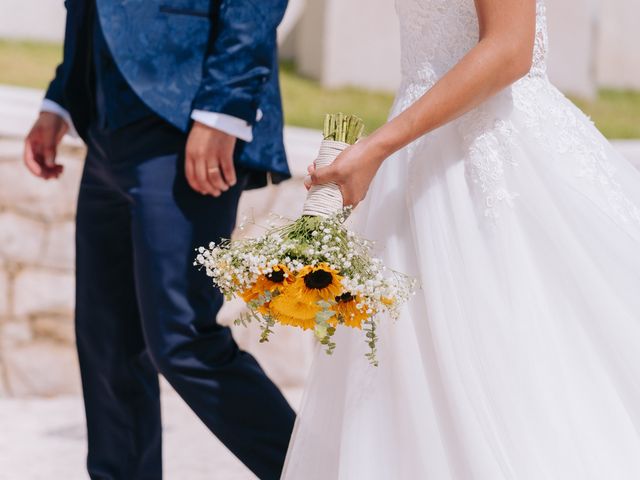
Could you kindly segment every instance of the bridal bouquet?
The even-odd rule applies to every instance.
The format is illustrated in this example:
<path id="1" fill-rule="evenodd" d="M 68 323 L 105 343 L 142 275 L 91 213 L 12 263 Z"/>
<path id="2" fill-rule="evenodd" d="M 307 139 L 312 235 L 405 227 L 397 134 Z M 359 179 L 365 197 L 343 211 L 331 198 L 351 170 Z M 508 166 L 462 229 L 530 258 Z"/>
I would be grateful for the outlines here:
<path id="1" fill-rule="evenodd" d="M 342 198 L 339 187 L 333 183 L 310 188 L 301 218 L 276 226 L 271 226 L 261 237 L 226 241 L 199 248 L 195 265 L 203 267 L 226 298 L 241 297 L 249 309 L 235 323 L 244 326 L 253 321 L 259 324 L 262 332 L 260 341 L 267 341 L 276 324 L 285 325 L 311 330 L 329 354 L 337 345 L 331 340 L 338 327 L 362 329 L 369 348 L 367 359 L 376 366 L 377 315 L 383 312 L 396 319 L 401 306 L 415 291 L 415 281 L 404 275 L 387 269 L 380 260 L 371 255 L 372 243 L 359 237 L 344 226 L 351 209 L 342 207 Z M 336 114 L 325 116 L 324 137 L 316 164 L 317 169 L 328 165 L 349 145 L 356 143 L 363 133 L 364 125 L 360 119 L 351 115 Z"/>

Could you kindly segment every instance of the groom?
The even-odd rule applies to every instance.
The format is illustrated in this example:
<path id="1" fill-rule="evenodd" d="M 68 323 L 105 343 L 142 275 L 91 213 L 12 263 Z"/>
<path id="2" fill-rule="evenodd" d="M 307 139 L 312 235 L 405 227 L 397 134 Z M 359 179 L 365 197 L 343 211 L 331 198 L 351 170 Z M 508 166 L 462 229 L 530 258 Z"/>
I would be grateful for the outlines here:
<path id="1" fill-rule="evenodd" d="M 289 177 L 282 140 L 282 115 L 277 71 L 276 34 L 287 0 L 68 0 L 64 58 L 46 94 L 41 113 L 25 143 L 25 163 L 34 174 L 50 180 L 63 173 L 55 158 L 57 144 L 67 130 L 77 131 L 89 148 L 80 189 L 77 218 L 77 286 L 76 329 L 88 431 L 88 469 L 92 479 L 135 480 L 161 478 L 161 428 L 158 371 L 166 378 L 212 432 L 261 479 L 279 478 L 294 420 L 294 412 L 254 359 L 237 347 L 228 328 L 217 325 L 215 318 L 224 300 L 205 275 L 192 265 L 196 247 L 229 236 L 234 226 L 238 201 L 243 189 L 265 186 L 269 176 L 275 183 Z"/>

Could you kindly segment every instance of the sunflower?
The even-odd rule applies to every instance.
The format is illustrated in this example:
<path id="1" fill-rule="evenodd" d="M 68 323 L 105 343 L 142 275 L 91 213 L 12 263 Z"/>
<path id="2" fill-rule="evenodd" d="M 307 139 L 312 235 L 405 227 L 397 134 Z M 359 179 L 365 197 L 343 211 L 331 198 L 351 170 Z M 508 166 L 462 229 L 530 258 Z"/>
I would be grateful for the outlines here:
<path id="1" fill-rule="evenodd" d="M 295 326 L 305 329 L 313 329 L 316 324 L 316 315 L 321 311 L 321 307 L 314 302 L 310 302 L 304 298 L 299 296 L 291 285 L 283 290 L 280 294 L 273 298 L 269 305 L 270 313 L 280 324 Z"/>
<path id="2" fill-rule="evenodd" d="M 361 328 L 363 323 L 369 316 L 365 313 L 366 308 L 360 310 L 357 306 L 360 302 L 359 297 L 355 297 L 348 292 L 336 297 L 335 298 L 335 305 L 332 306 L 332 310 L 336 313 L 345 325 L 354 328 Z"/>
<path id="3" fill-rule="evenodd" d="M 253 285 L 240 294 L 240 297 L 247 303 L 248 303 L 258 298 L 268 291 L 273 292 L 277 289 L 281 289 L 295 280 L 293 276 L 285 265 L 280 264 L 273 267 L 272 272 L 265 274 L 261 274 Z"/>
<path id="4" fill-rule="evenodd" d="M 307 265 L 296 275 L 296 281 L 290 285 L 292 295 L 301 300 L 315 305 L 319 300 L 332 301 L 337 296 L 342 294 L 341 276 L 335 270 L 331 268 L 325 263 L 321 263 L 315 266 Z"/>

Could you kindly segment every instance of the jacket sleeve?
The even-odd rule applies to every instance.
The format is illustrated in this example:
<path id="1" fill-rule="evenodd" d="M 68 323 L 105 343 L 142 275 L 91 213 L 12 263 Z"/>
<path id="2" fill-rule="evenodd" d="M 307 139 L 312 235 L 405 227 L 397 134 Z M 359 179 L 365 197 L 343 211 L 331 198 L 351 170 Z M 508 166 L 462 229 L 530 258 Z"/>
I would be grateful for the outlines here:
<path id="1" fill-rule="evenodd" d="M 64 63 L 61 63 L 57 68 L 53 80 L 51 81 L 45 94 L 45 98 L 59 105 L 64 109 L 68 110 L 66 103 L 64 99 L 62 81 L 62 72 L 64 67 Z"/>
<path id="2" fill-rule="evenodd" d="M 212 36 L 204 62 L 203 79 L 193 103 L 193 109 L 221 113 L 242 119 L 250 125 L 255 124 L 260 94 L 273 73 L 277 47 L 276 30 L 284 14 L 288 0 L 221 0 L 219 9 L 213 21 Z"/>
<path id="3" fill-rule="evenodd" d="M 45 99 L 49 100 L 57 104 L 67 111 L 68 109 L 66 103 L 64 100 L 62 80 L 64 70 L 66 67 L 64 58 L 61 64 L 60 63 L 56 69 L 54 77 L 50 83 L 45 94 Z M 67 1 L 64 1 L 65 10 L 68 10 Z M 66 45 L 66 31 L 65 33 L 65 47 Z"/>

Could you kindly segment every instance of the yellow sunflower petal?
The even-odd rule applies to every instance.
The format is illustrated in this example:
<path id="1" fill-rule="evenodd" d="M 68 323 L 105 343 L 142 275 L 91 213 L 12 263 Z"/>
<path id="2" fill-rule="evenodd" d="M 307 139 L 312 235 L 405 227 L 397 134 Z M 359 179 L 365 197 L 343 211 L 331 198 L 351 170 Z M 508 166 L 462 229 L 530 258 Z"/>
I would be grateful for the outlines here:
<path id="1" fill-rule="evenodd" d="M 359 299 L 355 298 L 348 301 L 342 301 L 335 304 L 332 308 L 340 317 L 346 326 L 353 328 L 362 328 L 362 323 L 370 317 L 365 313 L 366 309 L 358 309 L 357 306 Z"/>
<path id="2" fill-rule="evenodd" d="M 251 302 L 267 292 L 273 292 L 291 283 L 296 279 L 292 276 L 288 268 L 284 265 L 277 265 L 272 269 L 275 271 L 282 271 L 286 276 L 282 282 L 276 282 L 269 278 L 269 276 L 265 274 L 259 275 L 254 284 L 239 295 L 247 303 Z"/>
<path id="3" fill-rule="evenodd" d="M 291 294 L 291 288 L 286 288 L 282 293 L 274 298 L 270 303 L 269 307 L 271 315 L 282 324 L 296 326 L 306 329 L 314 328 L 316 315 L 320 311 L 320 307 L 315 303 Z"/>
<path id="4" fill-rule="evenodd" d="M 302 319 L 290 317 L 285 315 L 279 314 L 278 315 L 274 315 L 274 319 L 279 323 L 284 325 L 297 327 L 305 330 L 314 329 L 316 325 L 315 319 Z"/>

